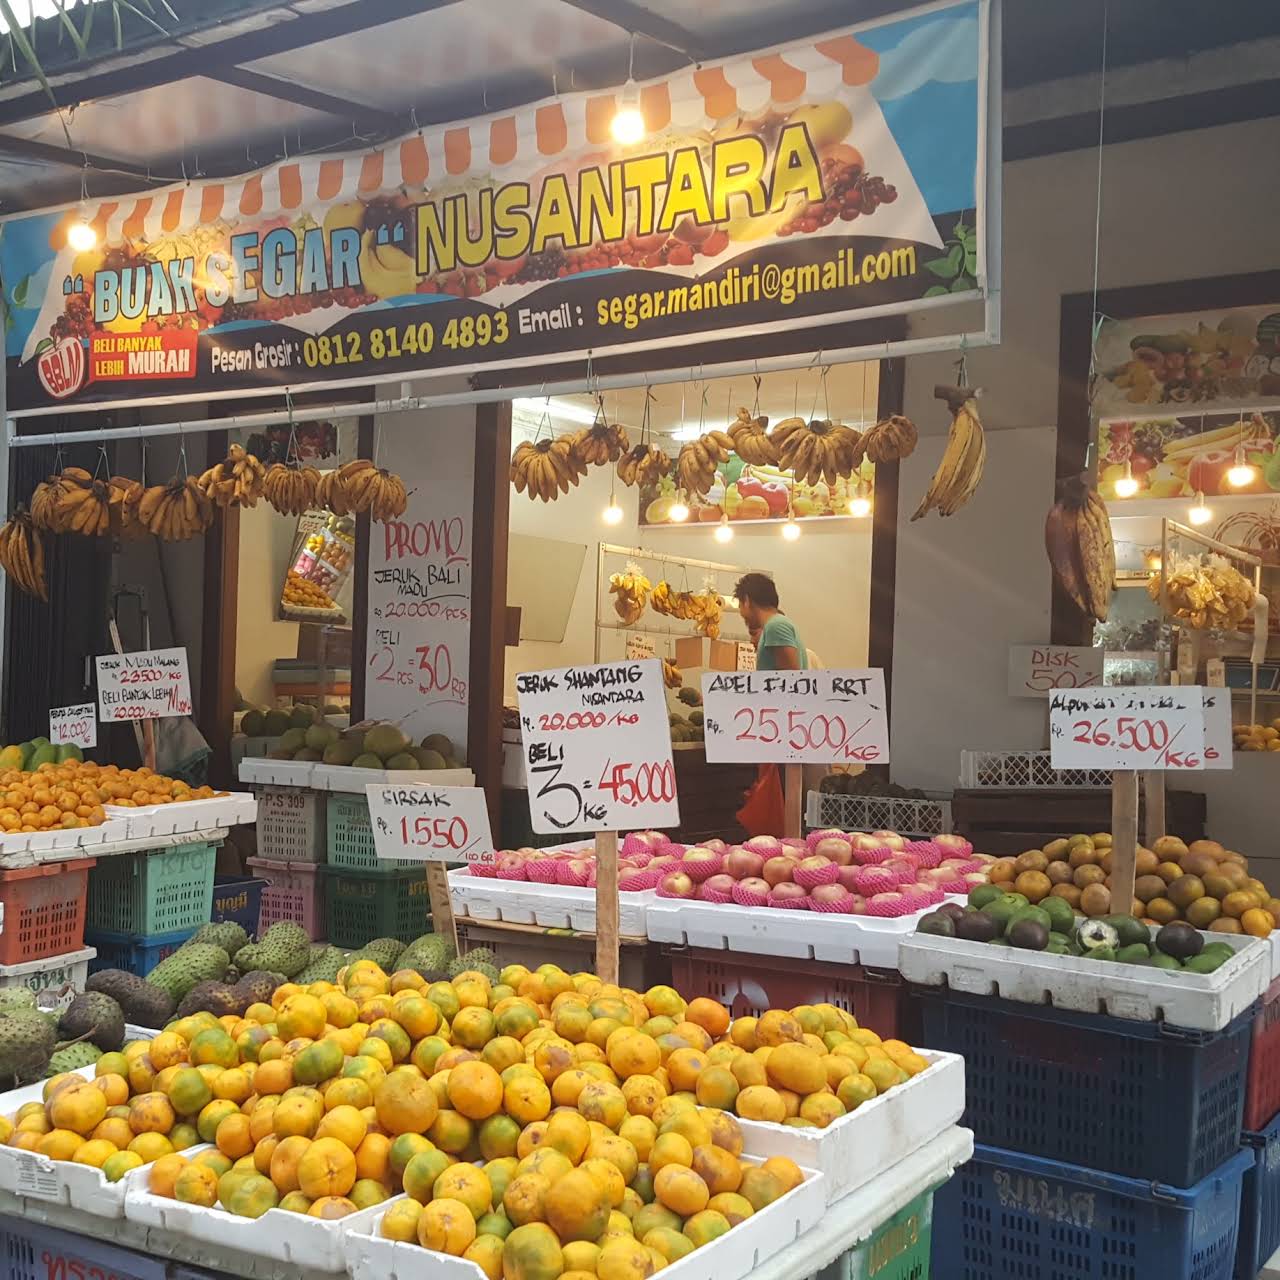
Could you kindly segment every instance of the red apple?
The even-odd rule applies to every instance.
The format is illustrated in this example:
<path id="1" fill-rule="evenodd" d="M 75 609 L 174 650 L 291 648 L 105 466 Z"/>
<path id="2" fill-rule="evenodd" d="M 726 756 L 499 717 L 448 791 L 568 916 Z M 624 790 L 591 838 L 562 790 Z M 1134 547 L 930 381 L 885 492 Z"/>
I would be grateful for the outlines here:
<path id="1" fill-rule="evenodd" d="M 799 838 L 783 838 L 781 842 L 784 849 L 798 850 L 807 850 L 807 842 Z"/>
<path id="2" fill-rule="evenodd" d="M 718 853 L 704 846 L 694 846 L 685 851 L 681 860 L 686 863 L 692 863 L 699 864 L 714 863 L 718 865 L 721 859 Z"/>
<path id="3" fill-rule="evenodd" d="M 964 851 L 969 842 L 961 836 L 953 834 L 941 834 L 933 837 L 932 842 L 942 849 L 953 849 Z"/>
<path id="4" fill-rule="evenodd" d="M 850 892 L 854 892 L 856 878 L 862 869 L 860 865 L 841 865 L 839 870 L 837 883 L 841 885 Z"/>
<path id="5" fill-rule="evenodd" d="M 673 872 L 665 877 L 661 882 L 661 887 L 664 893 L 673 897 L 686 898 L 694 898 L 696 894 L 696 885 L 690 877 L 683 872 Z"/>
<path id="6" fill-rule="evenodd" d="M 770 892 L 770 902 L 791 903 L 805 899 L 808 895 L 802 887 L 789 881 L 785 881 L 774 884 Z"/>
<path id="7" fill-rule="evenodd" d="M 829 884 L 816 886 L 810 893 L 811 898 L 816 902 L 842 903 L 848 898 L 849 894 L 845 888 L 837 882 Z"/>
<path id="8" fill-rule="evenodd" d="M 679 865 L 680 860 L 677 856 L 670 854 L 663 854 L 655 857 L 647 864 L 649 868 L 673 868 Z"/>
<path id="9" fill-rule="evenodd" d="M 980 872 L 965 873 L 962 877 L 964 881 L 974 887 L 988 883 L 988 878 L 986 873 Z"/>
<path id="10" fill-rule="evenodd" d="M 764 866 L 764 857 L 747 849 L 738 848 L 729 853 L 725 863 L 725 871 L 736 880 L 760 877 Z"/>
<path id="11" fill-rule="evenodd" d="M 745 842 L 744 847 L 768 856 L 777 852 L 783 847 L 781 841 L 771 836 L 756 836 Z"/>
<path id="12" fill-rule="evenodd" d="M 849 913 L 855 915 L 866 915 L 866 901 L 864 897 L 855 893 L 851 895 L 852 899 L 851 905 L 847 908 Z"/>
<path id="13" fill-rule="evenodd" d="M 1223 483 L 1226 472 L 1233 465 L 1234 451 L 1222 450 L 1207 450 L 1194 455 L 1188 470 L 1188 486 L 1192 489 L 1210 496 L 1224 492 Z"/>
<path id="14" fill-rule="evenodd" d="M 803 868 L 816 871 L 821 870 L 830 865 L 831 860 L 823 855 L 815 853 L 799 860 L 796 866 L 799 868 Z"/>
<path id="15" fill-rule="evenodd" d="M 815 843 L 813 853 L 819 854 L 840 865 L 849 865 L 852 860 L 852 850 L 848 841 L 837 837 L 827 837 Z"/>
<path id="16" fill-rule="evenodd" d="M 588 875 L 594 864 L 594 859 L 571 858 L 567 860 L 568 869 L 576 876 L 585 877 Z"/>
<path id="17" fill-rule="evenodd" d="M 783 857 L 771 857 L 763 864 L 762 877 L 771 885 L 792 881 L 794 863 L 792 859 Z"/>
<path id="18" fill-rule="evenodd" d="M 899 850 L 905 848 L 907 840 L 892 830 L 877 830 L 871 835 L 878 840 L 882 846 Z"/>
<path id="19" fill-rule="evenodd" d="M 763 495 L 769 504 L 771 515 L 776 517 L 786 513 L 790 497 L 789 489 L 779 481 L 773 481 L 763 485 Z"/>
<path id="20" fill-rule="evenodd" d="M 918 864 L 909 858 L 892 858 L 882 864 L 885 869 L 901 874 L 907 874 L 915 877 Z"/>
<path id="21" fill-rule="evenodd" d="M 498 855 L 496 862 L 498 872 L 500 876 L 522 878 L 524 874 L 524 869 L 527 859 L 520 851 L 508 851 Z"/>
<path id="22" fill-rule="evenodd" d="M 705 888 L 726 895 L 730 894 L 736 881 L 733 876 L 723 873 L 716 873 L 703 882 Z"/>
<path id="23" fill-rule="evenodd" d="M 903 893 L 894 891 L 896 892 L 886 892 L 874 895 L 867 901 L 871 904 L 899 905 L 902 901 Z"/>
<path id="24" fill-rule="evenodd" d="M 866 833 L 855 833 L 851 838 L 851 848 L 857 850 L 875 850 L 887 847 L 882 840 Z"/>
<path id="25" fill-rule="evenodd" d="M 765 879 L 757 877 L 748 877 L 738 881 L 740 889 L 753 895 L 759 895 L 767 897 L 772 887 Z"/>
<path id="26" fill-rule="evenodd" d="M 701 847 L 709 849 L 723 854 L 727 850 L 728 846 L 722 839 L 717 838 L 713 838 L 702 843 Z"/>

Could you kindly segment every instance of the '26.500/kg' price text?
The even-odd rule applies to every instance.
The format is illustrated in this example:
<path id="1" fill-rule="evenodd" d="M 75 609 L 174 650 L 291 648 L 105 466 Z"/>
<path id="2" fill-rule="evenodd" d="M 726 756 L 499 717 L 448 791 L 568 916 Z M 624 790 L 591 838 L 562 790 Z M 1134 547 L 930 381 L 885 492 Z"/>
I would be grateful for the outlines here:
<path id="1" fill-rule="evenodd" d="M 1219 757 L 1216 748 L 1208 747 L 1202 752 L 1175 751 L 1181 729 L 1172 731 L 1164 720 L 1122 716 L 1075 720 L 1072 724 L 1072 740 L 1079 744 L 1101 748 L 1111 747 L 1149 759 L 1151 766 L 1166 769 L 1200 769 L 1203 760 L 1214 760 Z"/>

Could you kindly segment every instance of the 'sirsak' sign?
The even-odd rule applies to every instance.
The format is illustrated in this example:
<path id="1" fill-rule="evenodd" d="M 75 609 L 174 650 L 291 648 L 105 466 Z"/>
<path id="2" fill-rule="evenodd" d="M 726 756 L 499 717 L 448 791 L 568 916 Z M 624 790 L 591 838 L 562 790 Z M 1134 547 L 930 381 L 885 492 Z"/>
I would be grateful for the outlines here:
<path id="1" fill-rule="evenodd" d="M 988 4 L 980 0 L 945 0 L 914 13 L 847 26 L 793 45 L 684 69 L 639 88 L 646 134 L 623 148 L 610 139 L 616 92 L 570 94 L 503 114 L 409 134 L 368 153 L 293 159 L 231 182 L 195 182 L 88 206 L 99 246 L 78 254 L 66 241 L 79 207 L 13 217 L 0 238 L 0 268 L 8 310 L 8 409 L 18 413 L 70 410 L 158 397 L 196 399 L 317 383 L 354 384 L 450 369 L 456 372 L 762 333 L 975 298 L 986 291 L 983 127 L 992 108 L 987 75 Z"/>

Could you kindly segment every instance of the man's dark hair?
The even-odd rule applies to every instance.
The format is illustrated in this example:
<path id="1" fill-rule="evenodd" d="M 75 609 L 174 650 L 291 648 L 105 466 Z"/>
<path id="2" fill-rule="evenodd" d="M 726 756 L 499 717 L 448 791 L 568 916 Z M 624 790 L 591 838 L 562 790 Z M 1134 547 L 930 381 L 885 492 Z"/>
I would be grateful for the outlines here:
<path id="1" fill-rule="evenodd" d="M 779 605 L 779 598 L 776 585 L 770 577 L 763 573 L 753 572 L 743 576 L 736 585 L 735 594 L 739 600 L 746 599 L 760 607 L 777 609 Z"/>

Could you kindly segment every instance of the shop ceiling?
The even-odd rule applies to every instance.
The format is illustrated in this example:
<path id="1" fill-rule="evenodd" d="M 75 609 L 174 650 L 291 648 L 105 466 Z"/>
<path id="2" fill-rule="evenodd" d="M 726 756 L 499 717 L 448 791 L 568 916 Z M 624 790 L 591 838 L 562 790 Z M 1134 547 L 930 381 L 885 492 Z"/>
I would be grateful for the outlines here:
<path id="1" fill-rule="evenodd" d="M 202 175 L 226 177 L 291 155 L 370 146 L 413 128 L 508 109 L 558 92 L 622 84 L 634 55 L 634 76 L 643 81 L 699 60 L 762 48 L 912 6 L 887 0 L 299 0 L 286 4 L 231 0 L 155 0 L 151 24 L 136 16 L 149 0 L 126 7 L 122 0 L 67 4 L 68 18 L 82 35 L 89 7 L 96 11 L 88 39 L 72 40 L 62 18 L 44 18 L 30 31 L 46 81 L 43 85 L 17 49 L 0 49 L 0 214 L 78 200 L 84 181 L 95 198 Z M 1096 97 L 1087 86 L 1097 70 L 1104 9 L 1108 16 L 1110 68 L 1170 67 L 1107 110 L 1108 137 L 1123 139 L 1280 113 L 1277 58 L 1230 59 L 1230 74 L 1211 64 L 1214 50 L 1280 48 L 1280 2 L 1256 0 L 1210 5 L 1187 0 L 1004 0 L 1006 158 L 1092 145 L 1098 135 Z M 1057 115 L 1044 117 L 1042 87 L 1076 83 L 1084 92 L 1057 94 Z M 1207 58 L 1205 74 L 1188 78 L 1186 69 Z"/>

